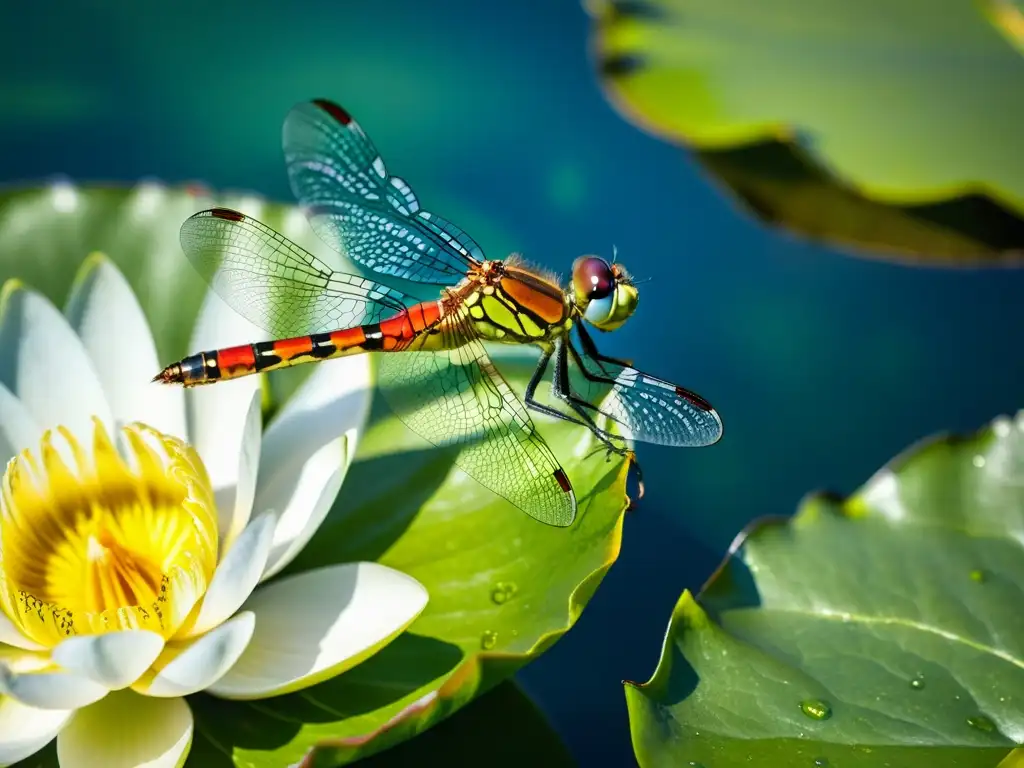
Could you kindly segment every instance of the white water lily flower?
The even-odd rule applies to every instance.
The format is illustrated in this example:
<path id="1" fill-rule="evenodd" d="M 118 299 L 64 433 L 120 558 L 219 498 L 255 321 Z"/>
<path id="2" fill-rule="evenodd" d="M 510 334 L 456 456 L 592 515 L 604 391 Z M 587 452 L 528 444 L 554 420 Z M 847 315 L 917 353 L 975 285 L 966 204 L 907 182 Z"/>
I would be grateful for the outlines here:
<path id="1" fill-rule="evenodd" d="M 369 367 L 361 356 L 321 364 L 263 432 L 260 377 L 254 376 L 186 392 L 149 382 L 160 367 L 149 327 L 127 281 L 107 259 L 94 255 L 83 265 L 64 315 L 40 295 L 11 282 L 4 288 L 0 313 L 0 454 L 9 464 L 3 480 L 0 560 L 0 764 L 10 764 L 35 752 L 55 737 L 61 766 L 179 766 L 192 744 L 193 717 L 184 697 L 202 690 L 225 698 L 256 699 L 302 688 L 357 664 L 402 632 L 426 606 L 426 590 L 413 578 L 372 562 L 325 567 L 258 586 L 289 563 L 319 527 L 338 492 L 368 410 Z M 212 295 L 207 300 L 189 348 L 196 351 L 259 338 L 259 333 Z"/>

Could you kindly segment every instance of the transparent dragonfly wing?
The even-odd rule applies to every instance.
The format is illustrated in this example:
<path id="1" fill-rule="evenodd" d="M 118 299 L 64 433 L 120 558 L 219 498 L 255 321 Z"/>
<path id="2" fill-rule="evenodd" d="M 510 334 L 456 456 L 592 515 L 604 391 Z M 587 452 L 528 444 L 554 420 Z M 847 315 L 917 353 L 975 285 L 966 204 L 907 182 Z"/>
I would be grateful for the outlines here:
<path id="1" fill-rule="evenodd" d="M 445 285 L 456 285 L 472 267 L 485 259 L 481 248 L 467 233 L 437 215 L 422 210 L 413 190 L 403 179 L 389 175 L 380 155 L 358 123 L 341 107 L 323 98 L 294 106 L 284 121 L 282 140 L 291 186 L 314 231 L 324 242 L 349 259 L 380 274 L 417 282 Z"/>
<path id="2" fill-rule="evenodd" d="M 460 446 L 456 465 L 488 489 L 501 496 L 542 523 L 563 527 L 572 524 L 576 513 L 576 499 L 567 476 L 536 428 L 527 410 L 493 364 L 463 315 L 451 318 L 449 343 L 457 348 L 440 351 L 417 350 L 414 345 L 406 352 L 381 356 L 379 374 L 383 395 L 404 424 L 434 446 Z"/>
<path id="3" fill-rule="evenodd" d="M 416 301 L 397 290 L 361 277 L 334 271 L 315 256 L 259 221 L 233 210 L 217 208 L 196 213 L 184 222 L 180 231 L 180 241 L 186 256 L 204 279 L 236 312 L 277 338 L 290 337 L 349 328 L 400 312 Z"/>
<path id="4" fill-rule="evenodd" d="M 608 377 L 612 382 L 594 382 L 581 377 L 574 377 L 573 384 L 579 395 L 615 424 L 615 432 L 628 440 L 677 447 L 702 447 L 716 443 L 723 435 L 723 423 L 717 411 L 702 397 L 696 393 L 633 368 L 601 361 L 600 365 L 584 357 L 584 363 L 592 374 Z"/>

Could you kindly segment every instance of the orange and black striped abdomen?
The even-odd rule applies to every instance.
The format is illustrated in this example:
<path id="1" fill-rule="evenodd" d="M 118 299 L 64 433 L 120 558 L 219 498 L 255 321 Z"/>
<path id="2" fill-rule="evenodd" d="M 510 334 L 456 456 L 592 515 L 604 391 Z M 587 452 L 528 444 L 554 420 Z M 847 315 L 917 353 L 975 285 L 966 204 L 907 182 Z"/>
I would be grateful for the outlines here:
<path id="1" fill-rule="evenodd" d="M 191 386 L 211 383 L 300 364 L 373 351 L 399 351 L 405 349 L 416 339 L 439 324 L 442 313 L 441 303 L 435 301 L 421 303 L 379 322 L 336 331 L 243 345 L 195 354 L 167 367 L 154 380 Z"/>

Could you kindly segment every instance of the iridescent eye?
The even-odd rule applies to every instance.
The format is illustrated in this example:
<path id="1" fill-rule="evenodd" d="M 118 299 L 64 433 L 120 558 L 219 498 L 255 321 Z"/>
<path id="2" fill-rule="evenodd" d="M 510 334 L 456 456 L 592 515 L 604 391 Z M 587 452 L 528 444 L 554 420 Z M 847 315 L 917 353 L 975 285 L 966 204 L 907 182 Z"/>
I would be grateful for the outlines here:
<path id="1" fill-rule="evenodd" d="M 574 266 L 573 277 L 574 287 L 578 295 L 589 300 L 598 300 L 609 296 L 615 288 L 615 279 L 610 265 L 601 258 L 590 256 L 579 258 Z"/>

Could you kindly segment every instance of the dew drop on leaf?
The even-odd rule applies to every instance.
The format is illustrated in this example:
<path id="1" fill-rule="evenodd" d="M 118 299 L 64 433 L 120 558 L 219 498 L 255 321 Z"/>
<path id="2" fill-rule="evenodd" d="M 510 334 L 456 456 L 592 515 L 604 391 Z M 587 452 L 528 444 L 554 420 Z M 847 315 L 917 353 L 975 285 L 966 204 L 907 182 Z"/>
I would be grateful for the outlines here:
<path id="1" fill-rule="evenodd" d="M 498 638 L 497 633 L 491 630 L 487 630 L 482 633 L 480 643 L 482 649 L 489 650 L 495 646 Z"/>
<path id="2" fill-rule="evenodd" d="M 811 699 L 800 701 L 800 708 L 804 715 L 814 720 L 822 721 L 829 719 L 832 715 L 831 706 L 823 700 Z"/>
<path id="3" fill-rule="evenodd" d="M 984 715 L 975 715 L 967 718 L 967 724 L 977 730 L 989 733 L 993 733 L 997 731 L 995 723 L 991 719 Z"/>
<path id="4" fill-rule="evenodd" d="M 497 582 L 494 586 L 491 592 L 491 598 L 494 603 L 499 604 L 503 604 L 514 597 L 519 589 L 514 582 Z"/>
<path id="5" fill-rule="evenodd" d="M 815 768 L 829 768 L 829 761 L 823 757 L 819 757 L 814 760 L 814 764 Z"/>
<path id="6" fill-rule="evenodd" d="M 918 674 L 910 680 L 910 687 L 915 690 L 922 690 L 925 686 L 925 681 L 922 675 Z"/>
<path id="7" fill-rule="evenodd" d="M 687 764 L 689 768 L 704 768 L 703 764 L 693 761 L 689 761 L 688 764 Z"/>

